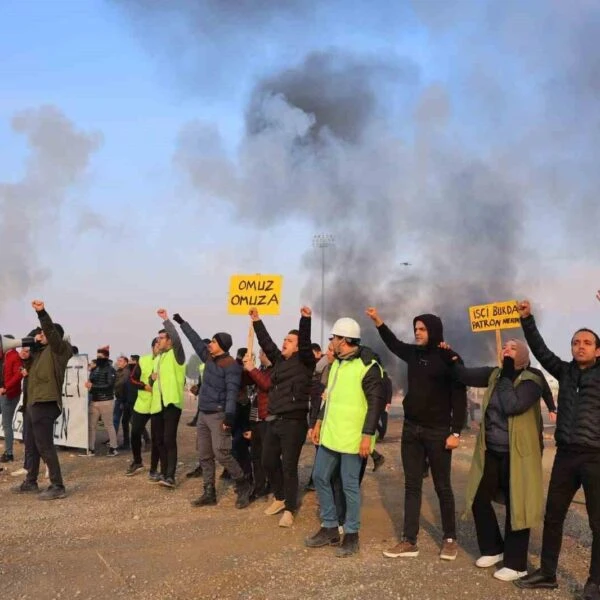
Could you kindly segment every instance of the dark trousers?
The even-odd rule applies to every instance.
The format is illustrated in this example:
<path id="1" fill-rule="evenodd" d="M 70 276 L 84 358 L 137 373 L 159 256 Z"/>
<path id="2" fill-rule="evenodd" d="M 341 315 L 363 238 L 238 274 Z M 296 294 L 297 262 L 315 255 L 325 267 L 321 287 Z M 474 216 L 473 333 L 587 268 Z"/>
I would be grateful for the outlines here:
<path id="1" fill-rule="evenodd" d="M 600 584 L 600 453 L 587 453 L 571 452 L 558 449 L 554 461 L 548 491 L 542 543 L 541 568 L 545 575 L 553 576 L 556 574 L 558 559 L 561 547 L 564 521 L 573 498 L 578 489 L 583 486 L 589 523 L 592 533 L 592 546 L 589 576 L 594 583 Z"/>
<path id="2" fill-rule="evenodd" d="M 232 455 L 238 463 L 246 476 L 250 479 L 252 476 L 252 464 L 249 441 L 243 437 L 244 429 L 240 423 L 236 423 L 232 431 Z"/>
<path id="3" fill-rule="evenodd" d="M 31 438 L 32 434 L 31 427 L 31 420 L 27 414 L 26 405 L 23 408 L 23 414 L 22 439 L 24 446 L 24 469 L 29 472 L 32 468 L 34 460 L 34 453 L 35 445 Z"/>
<path id="4" fill-rule="evenodd" d="M 272 487 L 276 499 L 285 501 L 285 509 L 293 513 L 297 509 L 298 491 L 298 464 L 301 452 L 306 436 L 308 428 L 306 420 L 283 419 L 278 418 L 267 423 L 266 433 L 263 448 L 262 462 Z"/>
<path id="5" fill-rule="evenodd" d="M 424 459 L 427 458 L 431 471 L 435 490 L 439 498 L 444 539 L 456 539 L 455 514 L 455 503 L 451 483 L 451 451 L 445 449 L 445 441 L 450 433 L 448 428 L 431 428 L 420 426 L 405 420 L 403 428 L 401 444 L 401 454 L 405 478 L 404 537 L 412 543 L 416 543 L 419 527 L 422 492 Z"/>
<path id="6" fill-rule="evenodd" d="M 130 424 L 132 416 L 132 407 L 126 403 L 123 405 L 122 418 L 123 442 L 123 446 L 127 448 L 130 446 Z"/>
<path id="7" fill-rule="evenodd" d="M 28 434 L 26 438 L 26 447 L 25 451 L 29 465 L 26 480 L 36 484 L 39 473 L 40 459 L 44 460 L 49 470 L 51 484 L 60 487 L 64 487 L 58 457 L 54 443 L 54 422 L 61 413 L 57 402 L 39 402 L 32 404 L 28 404 L 25 410 L 24 418 L 27 422 Z"/>
<path id="8" fill-rule="evenodd" d="M 513 531 L 511 525 L 510 488 L 510 459 L 508 453 L 498 453 L 488 449 L 485 454 L 484 471 L 473 502 L 472 508 L 476 529 L 479 547 L 482 555 L 493 556 L 504 553 L 504 567 L 519 571 L 527 571 L 527 555 L 530 533 L 529 529 Z M 499 490 L 503 493 L 506 503 L 505 536 L 503 541 L 492 502 Z"/>
<path id="9" fill-rule="evenodd" d="M 377 426 L 378 439 L 383 440 L 387 432 L 388 424 L 388 420 L 389 416 L 387 411 L 383 410 L 381 413 Z"/>
<path id="10" fill-rule="evenodd" d="M 250 426 L 252 434 L 250 448 L 253 471 L 254 490 L 261 493 L 265 488 L 267 484 L 267 479 L 265 470 L 262 464 L 262 454 L 267 425 L 265 421 L 251 422 Z"/>
<path id="11" fill-rule="evenodd" d="M 141 447 L 142 436 L 146 440 L 150 439 L 146 430 L 146 423 L 151 419 L 151 414 L 140 414 L 133 409 L 131 419 L 131 446 L 133 457 L 133 461 L 137 464 L 142 464 Z M 154 440 L 156 439 L 153 432 L 151 452 L 151 462 L 150 469 L 153 473 L 157 471 L 159 460 L 159 452 Z"/>
<path id="12" fill-rule="evenodd" d="M 156 445 L 160 462 L 161 474 L 166 478 L 174 478 L 177 464 L 177 430 L 182 411 L 172 403 L 163 408 L 162 412 L 151 415 L 151 422 L 153 445 Z"/>

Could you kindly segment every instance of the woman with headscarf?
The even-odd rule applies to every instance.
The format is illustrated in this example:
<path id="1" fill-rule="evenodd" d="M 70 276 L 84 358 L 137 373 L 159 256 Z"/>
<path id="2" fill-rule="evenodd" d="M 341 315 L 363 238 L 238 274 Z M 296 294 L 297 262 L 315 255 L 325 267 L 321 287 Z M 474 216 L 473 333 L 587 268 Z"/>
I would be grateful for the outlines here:
<path id="1" fill-rule="evenodd" d="M 457 363 L 454 367 L 458 379 L 467 386 L 487 388 L 482 404 L 482 422 L 477 439 L 468 480 L 466 496 L 466 510 L 472 509 L 481 555 L 474 565 L 485 568 L 503 561 L 503 567 L 494 573 L 494 577 L 503 581 L 513 581 L 527 573 L 527 558 L 530 528 L 539 525 L 543 517 L 543 492 L 540 435 L 541 437 L 540 397 L 542 393 L 542 382 L 539 375 L 529 370 L 529 352 L 525 342 L 512 338 L 504 346 L 502 367 L 467 368 Z M 506 505 L 505 535 L 503 540 L 492 503 L 502 497 Z"/>

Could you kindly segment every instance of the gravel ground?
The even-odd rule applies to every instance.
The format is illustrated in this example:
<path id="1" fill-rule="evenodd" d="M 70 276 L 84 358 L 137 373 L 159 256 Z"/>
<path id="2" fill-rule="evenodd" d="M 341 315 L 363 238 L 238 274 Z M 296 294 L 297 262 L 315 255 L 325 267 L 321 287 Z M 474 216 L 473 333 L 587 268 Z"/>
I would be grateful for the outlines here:
<path id="1" fill-rule="evenodd" d="M 278 517 L 267 517 L 262 513 L 267 504 L 261 500 L 244 510 L 235 510 L 233 489 L 226 484 L 220 484 L 218 506 L 202 509 L 192 508 L 188 502 L 200 493 L 200 480 L 185 480 L 184 473 L 195 464 L 195 430 L 182 424 L 180 428 L 180 485 L 174 491 L 148 483 L 145 472 L 129 479 L 123 475 L 130 456 L 83 458 L 68 450 L 59 453 L 69 494 L 65 500 L 43 503 L 34 497 L 13 495 L 9 488 L 20 481 L 5 472 L 0 473 L 0 492 L 5 520 L 0 531 L 0 572 L 3 596 L 7 600 L 138 598 L 147 600 L 188 599 L 331 599 L 376 598 L 432 600 L 440 598 L 507 600 L 515 598 L 573 598 L 586 578 L 590 555 L 591 535 L 579 494 L 566 521 L 558 592 L 526 592 L 492 578 L 493 569 L 476 569 L 472 563 L 478 555 L 472 518 L 458 520 L 460 552 L 454 563 L 438 559 L 440 537 L 439 508 L 431 479 L 425 480 L 419 558 L 385 559 L 381 551 L 394 543 L 402 513 L 403 482 L 399 459 L 400 419 L 391 419 L 389 438 L 377 447 L 387 460 L 376 474 L 371 473 L 372 462 L 364 480 L 360 555 L 338 560 L 332 548 L 306 550 L 302 539 L 318 528 L 316 494 L 305 494 L 294 527 L 287 531 L 277 526 Z M 466 433 L 453 459 L 453 478 L 459 514 L 464 510 L 463 493 L 475 436 Z M 314 449 L 306 444 L 301 457 L 301 483 L 307 481 Z M 541 531 L 533 532 L 530 548 L 531 567 L 537 566 Z M 549 440 L 543 457 L 547 477 L 554 453 Z M 17 460 L 21 459 L 23 446 L 17 445 Z"/>

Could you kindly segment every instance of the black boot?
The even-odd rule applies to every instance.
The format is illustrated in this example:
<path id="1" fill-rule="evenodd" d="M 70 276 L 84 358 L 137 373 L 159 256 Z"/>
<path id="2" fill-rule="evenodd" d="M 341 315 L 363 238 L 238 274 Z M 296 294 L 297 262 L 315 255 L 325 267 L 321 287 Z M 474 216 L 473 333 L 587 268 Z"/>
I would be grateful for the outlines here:
<path id="1" fill-rule="evenodd" d="M 304 543 L 306 547 L 315 548 L 323 547 L 329 545 L 339 545 L 340 541 L 340 536 L 338 527 L 327 528 L 321 527 L 317 533 L 305 539 Z"/>
<path id="2" fill-rule="evenodd" d="M 348 533 L 344 535 L 342 543 L 336 552 L 336 557 L 348 557 L 355 554 L 359 551 L 359 537 L 358 533 Z"/>
<path id="3" fill-rule="evenodd" d="M 373 468 L 373 472 L 375 472 L 383 465 L 385 461 L 385 457 L 382 454 L 378 453 L 375 449 L 371 454 L 372 459 L 374 464 Z"/>
<path id="4" fill-rule="evenodd" d="M 202 477 L 203 473 L 202 467 L 199 464 L 195 469 L 191 471 L 186 474 L 186 478 L 198 478 Z"/>
<path id="5" fill-rule="evenodd" d="M 214 484 L 204 484 L 204 490 L 203 495 L 196 499 L 191 502 L 192 506 L 198 507 L 205 506 L 212 506 L 217 504 L 216 490 Z"/>
<path id="6" fill-rule="evenodd" d="M 246 508 L 250 503 L 250 498 L 252 491 L 252 485 L 245 476 L 235 481 L 237 498 L 235 504 L 236 508 L 241 509 Z"/>

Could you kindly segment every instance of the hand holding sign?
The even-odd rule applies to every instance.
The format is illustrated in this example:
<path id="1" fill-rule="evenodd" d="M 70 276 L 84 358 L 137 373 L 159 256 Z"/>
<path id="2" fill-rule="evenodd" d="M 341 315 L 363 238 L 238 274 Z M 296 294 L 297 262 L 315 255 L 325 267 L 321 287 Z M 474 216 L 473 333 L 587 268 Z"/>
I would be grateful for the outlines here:
<path id="1" fill-rule="evenodd" d="M 518 310 L 520 318 L 524 319 L 530 316 L 531 316 L 531 306 L 529 301 L 527 300 L 523 300 L 518 303 Z"/>
<path id="2" fill-rule="evenodd" d="M 304 306 L 300 309 L 301 315 L 301 316 L 307 318 L 311 318 L 312 312 L 312 311 L 309 306 Z"/>
<path id="3" fill-rule="evenodd" d="M 253 322 L 258 321 L 260 320 L 260 316 L 258 311 L 257 308 L 253 307 L 248 312 L 248 313 L 250 317 Z"/>

